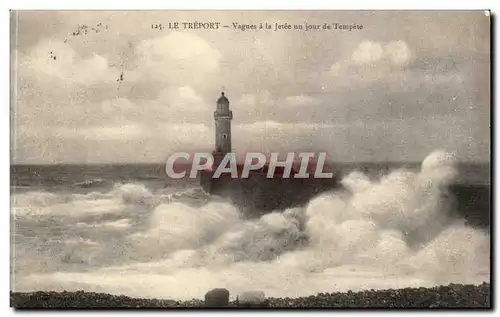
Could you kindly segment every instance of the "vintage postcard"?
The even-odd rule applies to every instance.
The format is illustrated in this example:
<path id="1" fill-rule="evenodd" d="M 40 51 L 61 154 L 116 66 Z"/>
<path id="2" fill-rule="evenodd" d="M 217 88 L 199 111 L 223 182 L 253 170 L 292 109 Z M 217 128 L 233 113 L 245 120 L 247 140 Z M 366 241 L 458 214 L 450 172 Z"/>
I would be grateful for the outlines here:
<path id="1" fill-rule="evenodd" d="M 364 308 L 371 307 L 465 307 L 490 308 L 490 189 L 491 11 L 11 11 L 11 179 L 11 306 L 19 308 L 91 307 L 296 307 Z"/>

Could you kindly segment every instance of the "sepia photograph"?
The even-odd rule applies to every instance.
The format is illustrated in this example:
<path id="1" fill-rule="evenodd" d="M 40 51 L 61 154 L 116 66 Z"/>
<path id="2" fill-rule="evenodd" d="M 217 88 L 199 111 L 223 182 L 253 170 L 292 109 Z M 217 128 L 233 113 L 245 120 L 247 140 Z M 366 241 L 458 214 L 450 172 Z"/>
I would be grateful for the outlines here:
<path id="1" fill-rule="evenodd" d="M 492 13 L 487 10 L 435 11 L 297 10 L 197 10 L 101 11 L 11 10 L 10 19 L 10 306 L 14 308 L 269 308 L 468 308 L 491 309 L 491 99 L 491 41 Z"/>

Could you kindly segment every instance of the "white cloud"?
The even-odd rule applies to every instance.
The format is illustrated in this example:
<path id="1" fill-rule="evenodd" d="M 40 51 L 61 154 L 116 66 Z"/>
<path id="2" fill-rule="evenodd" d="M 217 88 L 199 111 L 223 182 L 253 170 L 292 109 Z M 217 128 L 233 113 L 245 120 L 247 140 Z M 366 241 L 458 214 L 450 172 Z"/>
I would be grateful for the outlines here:
<path id="1" fill-rule="evenodd" d="M 295 107 L 299 107 L 310 106 L 315 105 L 318 101 L 316 98 L 302 94 L 302 95 L 291 96 L 284 98 L 283 103 L 286 106 Z"/>
<path id="2" fill-rule="evenodd" d="M 188 112 L 197 112 L 209 110 L 212 110 L 199 94 L 198 95 L 194 89 L 187 85 L 183 85 L 185 86 L 174 87 L 163 90 L 160 94 L 159 99 L 160 103 L 165 103 L 162 105 L 160 105 L 164 111 L 170 112 L 175 109 L 175 115 L 173 112 L 172 114 L 182 118 L 182 114 Z"/>
<path id="3" fill-rule="evenodd" d="M 275 96 L 265 89 L 252 94 L 247 93 L 242 95 L 239 99 L 230 104 L 238 118 L 245 118 L 259 119 L 263 121 L 269 121 L 268 119 L 271 114 L 274 115 L 284 112 L 296 111 L 298 108 L 318 105 L 320 100 L 311 96 L 303 94 L 284 97 Z"/>
<path id="4" fill-rule="evenodd" d="M 86 138 L 101 140 L 126 140 L 139 138 L 143 137 L 145 133 L 145 129 L 137 125 L 128 124 L 126 125 L 117 126 L 109 127 L 94 127 L 88 130 L 84 129 L 79 131 L 78 134 L 82 135 Z"/>
<path id="5" fill-rule="evenodd" d="M 262 90 L 255 93 L 247 93 L 243 94 L 241 98 L 235 103 L 235 107 L 240 107 L 242 108 L 256 110 L 254 109 L 260 108 L 264 105 L 272 105 L 276 103 L 276 99 L 272 96 L 270 92 L 266 90 Z"/>
<path id="6" fill-rule="evenodd" d="M 263 134 L 276 134 L 280 135 L 285 134 L 300 134 L 309 132 L 309 133 L 316 130 L 335 127 L 335 125 L 329 124 L 305 123 L 306 122 L 294 123 L 284 123 L 273 121 L 260 121 L 236 126 L 236 129 L 239 129 L 243 132 L 256 135 Z"/>
<path id="7" fill-rule="evenodd" d="M 52 129 L 53 134 L 57 135 L 62 138 L 71 139 L 75 139 L 95 140 L 104 141 L 108 140 L 119 141 L 124 141 L 143 137 L 147 134 L 147 130 L 137 125 L 127 124 L 128 125 L 108 126 L 80 127 L 56 127 Z"/>
<path id="8" fill-rule="evenodd" d="M 218 68 L 221 55 L 218 51 L 212 48 L 208 42 L 196 35 L 190 33 L 172 32 L 168 35 L 161 38 L 143 41 L 136 50 L 143 56 L 151 62 L 161 61 L 164 62 L 177 61 L 183 63 L 194 63 L 191 67 L 201 68 L 206 71 L 212 71 Z"/>
<path id="9" fill-rule="evenodd" d="M 422 37 L 418 28 L 398 28 L 407 19 L 364 16 L 366 26 L 383 20 L 388 32 L 368 28 L 354 34 L 320 32 L 311 37 L 308 32 L 260 33 L 216 32 L 200 30 L 189 32 L 151 31 L 150 21 L 178 21 L 218 17 L 230 24 L 233 18 L 226 13 L 178 12 L 149 12 L 95 13 L 58 13 L 56 17 L 32 13 L 19 37 L 18 59 L 11 62 L 18 72 L 13 136 L 14 158 L 39 162 L 113 160 L 163 160 L 163 154 L 172 148 L 209 146 L 214 137 L 212 112 L 221 86 L 225 86 L 234 114 L 234 146 L 254 142 L 271 148 L 301 143 L 308 145 L 318 140 L 310 135 L 333 139 L 342 135 L 324 131 L 315 124 L 283 122 L 340 122 L 351 127 L 344 140 L 332 142 L 349 144 L 343 153 L 379 153 L 379 143 L 359 141 L 368 137 L 364 127 L 359 127 L 360 134 L 354 133 L 353 121 L 360 117 L 366 126 L 389 116 L 403 116 L 409 125 L 416 116 L 433 122 L 435 113 L 451 113 L 473 123 L 460 123 L 462 131 L 467 131 L 469 140 L 442 132 L 450 128 L 445 125 L 432 135 L 447 135 L 460 146 L 482 143 L 489 134 L 489 128 L 477 123 L 489 119 L 487 87 L 488 54 L 489 42 L 486 35 L 473 38 L 466 32 L 455 32 L 464 21 L 450 21 L 443 31 L 443 19 L 415 19 L 412 23 L 423 23 L 428 36 Z M 106 32 L 77 37 L 67 37 L 77 24 L 94 25 L 103 20 L 110 26 Z M 283 14 L 272 12 L 258 17 L 241 13 L 234 13 L 250 23 L 265 16 L 267 20 L 283 20 Z M 407 144 L 398 146 L 410 147 L 422 137 L 407 133 Z M 304 15 L 287 15 L 286 21 L 303 21 Z M 325 13 L 307 18 L 320 22 L 329 16 Z M 123 67 L 124 80 L 119 87 L 116 81 Z M 470 25 L 480 23 L 475 18 L 467 20 Z M 455 111 L 473 106 L 475 111 Z"/>
<path id="10" fill-rule="evenodd" d="M 353 63 L 364 65 L 362 64 L 370 64 L 376 62 L 380 60 L 384 54 L 384 50 L 381 44 L 376 42 L 368 41 L 364 41 L 360 43 L 351 56 L 350 59 Z"/>
<path id="11" fill-rule="evenodd" d="M 165 133 L 171 133 L 176 139 L 184 141 L 191 141 L 195 139 L 200 139 L 200 140 L 204 139 L 204 136 L 210 134 L 210 129 L 204 124 L 166 124 L 165 127 Z"/>
<path id="12" fill-rule="evenodd" d="M 245 121 L 253 121 L 261 119 L 268 118 L 270 114 L 276 111 L 277 107 L 280 106 L 277 100 L 269 91 L 265 90 L 261 90 L 255 93 L 246 93 L 241 95 L 241 97 L 234 102 L 231 102 L 231 107 L 234 113 L 235 119 Z"/>
<path id="13" fill-rule="evenodd" d="M 90 84 L 102 82 L 113 82 L 119 75 L 119 70 L 109 66 L 107 59 L 95 53 L 89 58 L 84 58 L 77 53 L 70 45 L 59 40 L 43 40 L 37 45 L 26 55 L 18 53 L 18 59 L 19 63 L 18 70 L 18 76 L 23 77 L 35 77 L 42 80 L 47 77 L 51 80 L 58 80 L 63 81 L 65 86 L 69 86 L 72 84 Z M 55 84 L 51 81 L 50 84 Z"/>
<path id="14" fill-rule="evenodd" d="M 116 99 L 112 99 L 104 100 L 99 106 L 103 114 L 110 115 L 115 115 L 120 112 L 125 112 L 132 111 L 137 107 L 130 100 L 123 98 L 114 98 Z"/>
<path id="15" fill-rule="evenodd" d="M 55 134 L 62 138 L 71 139 L 97 140 L 102 141 L 120 141 L 125 142 L 129 140 L 140 139 L 162 139 L 166 141 L 174 141 L 177 143 L 187 143 L 191 142 L 196 143 L 197 140 L 206 140 L 206 136 L 211 136 L 209 128 L 205 124 L 173 123 L 159 124 L 161 125 L 152 126 L 133 124 L 128 124 L 112 126 L 74 127 L 57 127 L 52 130 Z"/>
<path id="16" fill-rule="evenodd" d="M 347 62 L 359 65 L 372 65 L 376 63 L 388 61 L 391 65 L 404 66 L 410 61 L 412 54 L 408 46 L 405 42 L 400 40 L 396 41 L 392 41 L 385 44 L 366 40 L 359 44 L 350 57 Z"/>
<path id="17" fill-rule="evenodd" d="M 390 83 L 399 89 L 404 88 L 410 91 L 420 87 L 423 83 L 436 84 L 440 85 L 449 83 L 456 84 L 462 84 L 464 80 L 463 75 L 458 72 L 443 73 L 425 72 L 419 73 L 406 68 L 414 59 L 414 54 L 406 42 L 400 40 L 384 43 L 365 40 L 360 43 L 347 59 L 334 63 L 329 69 L 327 78 L 332 81 L 328 84 L 333 87 L 340 87 L 352 89 L 353 86 L 360 86 L 357 88 L 363 88 L 373 83 Z"/>
<path id="18" fill-rule="evenodd" d="M 212 74 L 218 71 L 222 54 L 211 46 L 208 42 L 196 35 L 185 32 L 172 32 L 163 37 L 145 40 L 139 43 L 136 49 L 136 53 L 139 57 L 140 64 L 131 75 L 132 79 L 139 80 L 145 78 L 153 78 L 157 81 L 182 84 L 191 82 L 203 78 L 207 75 Z"/>
<path id="19" fill-rule="evenodd" d="M 329 74 L 336 80 L 332 85 L 350 87 L 354 84 L 361 85 L 378 81 L 398 81 L 404 74 L 404 68 L 409 64 L 412 59 L 413 55 L 407 44 L 403 41 L 393 41 L 386 43 L 375 42 L 366 40 L 361 42 L 347 59 L 335 63 L 330 67 Z"/>
<path id="20" fill-rule="evenodd" d="M 407 44 L 403 41 L 399 40 L 400 41 L 393 41 L 386 44 L 384 52 L 389 58 L 394 65 L 404 66 L 408 64 L 412 59 L 413 55 Z"/>
<path id="21" fill-rule="evenodd" d="M 258 121 L 260 122 L 256 122 L 247 124 L 242 124 L 238 126 L 241 129 L 250 131 L 255 132 L 257 132 L 269 130 L 283 130 L 284 128 L 288 126 L 288 124 L 286 124 L 274 121 Z"/>

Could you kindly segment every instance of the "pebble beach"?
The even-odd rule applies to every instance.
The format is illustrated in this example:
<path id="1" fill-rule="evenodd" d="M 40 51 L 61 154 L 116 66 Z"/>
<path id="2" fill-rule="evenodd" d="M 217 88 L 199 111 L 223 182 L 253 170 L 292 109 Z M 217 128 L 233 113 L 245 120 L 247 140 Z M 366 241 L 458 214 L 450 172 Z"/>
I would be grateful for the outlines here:
<path id="1" fill-rule="evenodd" d="M 267 307 L 274 308 L 484 308 L 492 308 L 490 297 L 490 284 L 484 283 L 480 285 L 469 285 L 453 284 L 429 288 L 413 288 L 378 290 L 367 290 L 358 292 L 330 293 L 321 293 L 307 297 L 293 298 L 267 298 Z M 179 301 L 164 299 L 143 299 L 99 293 L 77 291 L 79 292 L 40 292 L 26 293 L 10 292 L 10 306 L 18 309 L 29 308 L 203 308 L 205 304 L 203 299 L 195 299 L 188 301 Z M 227 308 L 239 308 L 238 304 L 234 301 L 230 301 Z"/>

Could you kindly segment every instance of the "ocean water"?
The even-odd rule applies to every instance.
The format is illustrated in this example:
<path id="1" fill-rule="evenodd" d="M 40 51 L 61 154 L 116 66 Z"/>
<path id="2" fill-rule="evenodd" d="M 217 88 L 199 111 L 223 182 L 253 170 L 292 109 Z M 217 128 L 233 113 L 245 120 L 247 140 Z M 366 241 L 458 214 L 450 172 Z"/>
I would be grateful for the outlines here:
<path id="1" fill-rule="evenodd" d="M 246 219 L 239 209 L 222 198 L 205 195 L 195 180 L 166 181 L 162 164 L 139 165 L 95 165 L 11 166 L 11 291 L 80 290 L 122 294 L 135 297 L 181 299 L 202 298 L 209 288 L 226 287 L 234 294 L 249 290 L 263 290 L 267 296 L 284 297 L 304 296 L 322 292 L 442 285 L 452 283 L 481 283 L 490 279 L 490 235 L 484 227 L 470 225 L 462 218 L 449 216 L 456 206 L 445 193 L 450 184 L 464 184 L 473 190 L 476 185 L 489 186 L 489 165 L 458 164 L 446 153 L 438 151 L 429 155 L 423 162 L 412 164 L 339 164 L 346 193 L 328 192 L 314 198 L 303 207 L 269 213 L 258 219 Z"/>

